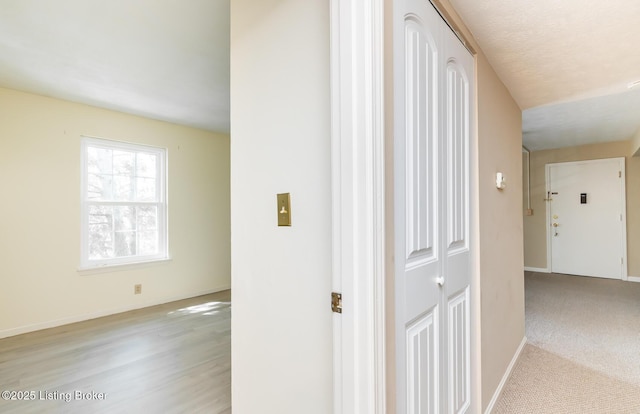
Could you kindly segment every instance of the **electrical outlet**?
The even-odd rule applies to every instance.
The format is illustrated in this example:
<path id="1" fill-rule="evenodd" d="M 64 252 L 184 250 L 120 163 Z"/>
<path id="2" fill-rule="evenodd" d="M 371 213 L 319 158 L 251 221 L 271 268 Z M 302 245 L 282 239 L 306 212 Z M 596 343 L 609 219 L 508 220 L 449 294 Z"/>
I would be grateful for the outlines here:
<path id="1" fill-rule="evenodd" d="M 141 294 L 142 292 L 142 286 L 141 284 L 137 284 L 135 285 L 134 286 L 134 294 Z"/>

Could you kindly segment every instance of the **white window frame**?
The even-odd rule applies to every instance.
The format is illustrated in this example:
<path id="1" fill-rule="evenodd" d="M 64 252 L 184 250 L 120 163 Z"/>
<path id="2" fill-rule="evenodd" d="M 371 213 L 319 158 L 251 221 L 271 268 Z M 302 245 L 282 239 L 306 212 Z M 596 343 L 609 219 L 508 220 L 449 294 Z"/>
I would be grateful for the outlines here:
<path id="1" fill-rule="evenodd" d="M 81 141 L 81 257 L 79 270 L 87 270 L 115 266 L 169 260 L 168 243 L 168 221 L 167 214 L 168 210 L 167 195 L 167 149 L 139 144 L 82 136 Z M 158 215 L 157 219 L 158 233 L 158 253 L 153 255 L 140 255 L 94 260 L 89 259 L 89 208 L 92 205 L 136 206 L 145 205 L 157 206 Z M 89 147 L 150 153 L 157 155 L 156 174 L 157 179 L 156 186 L 156 193 L 159 198 L 155 201 L 97 201 L 89 200 L 87 196 L 88 170 L 88 160 L 87 153 Z"/>

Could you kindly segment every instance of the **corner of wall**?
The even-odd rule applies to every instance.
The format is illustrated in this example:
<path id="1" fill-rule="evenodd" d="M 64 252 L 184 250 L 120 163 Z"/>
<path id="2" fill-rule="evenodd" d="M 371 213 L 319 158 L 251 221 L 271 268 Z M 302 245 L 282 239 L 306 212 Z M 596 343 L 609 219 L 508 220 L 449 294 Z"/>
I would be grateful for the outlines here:
<path id="1" fill-rule="evenodd" d="M 503 389 L 507 382 L 527 342 L 527 338 L 523 337 L 510 362 L 500 382 L 486 408 L 484 411 L 485 414 L 490 414 L 493 410 L 501 394 Z"/>
<path id="2" fill-rule="evenodd" d="M 639 157 L 640 155 L 640 129 L 639 129 L 634 136 L 631 141 L 632 143 L 632 147 L 631 156 L 635 157 Z"/>

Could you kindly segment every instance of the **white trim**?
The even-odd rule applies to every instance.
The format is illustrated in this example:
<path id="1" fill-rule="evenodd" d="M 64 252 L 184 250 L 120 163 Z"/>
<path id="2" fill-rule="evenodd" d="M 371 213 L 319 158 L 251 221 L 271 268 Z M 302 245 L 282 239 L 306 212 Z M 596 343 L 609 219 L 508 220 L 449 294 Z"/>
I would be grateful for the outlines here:
<path id="1" fill-rule="evenodd" d="M 138 262 L 121 263 L 113 264 L 105 264 L 97 266 L 83 267 L 79 267 L 77 270 L 80 275 L 87 275 L 103 273 L 109 273 L 113 272 L 130 270 L 138 268 L 151 266 L 173 261 L 171 257 L 149 260 L 142 260 Z"/>
<path id="2" fill-rule="evenodd" d="M 551 242 L 552 244 L 551 235 L 551 208 L 549 199 L 550 195 L 551 188 L 550 177 L 550 164 L 545 164 L 545 191 L 547 195 L 545 197 L 545 215 L 546 247 L 546 252 L 547 256 L 546 259 L 547 267 L 550 273 L 552 270 L 552 253 Z"/>
<path id="3" fill-rule="evenodd" d="M 343 313 L 333 316 L 334 341 L 334 414 L 381 414 L 385 412 L 386 399 L 385 384 L 385 260 L 385 238 L 384 135 L 383 58 L 384 0 L 330 0 L 330 27 L 332 142 L 332 253 L 333 289 L 343 294 Z"/>
<path id="4" fill-rule="evenodd" d="M 217 288 L 186 295 L 175 296 L 133 304 L 123 306 L 106 310 L 92 312 L 85 314 L 72 316 L 34 324 L 19 327 L 0 331 L 0 339 L 41 330 L 89 320 L 139 309 L 163 304 L 228 290 L 232 288 L 229 284 Z"/>
<path id="5" fill-rule="evenodd" d="M 474 81 L 473 100 L 474 104 L 473 117 L 473 131 L 470 141 L 470 162 L 469 166 L 470 178 L 470 225 L 471 272 L 471 312 L 472 316 L 471 335 L 471 401 L 470 414 L 481 412 L 482 396 L 482 377 L 481 366 L 482 362 L 481 347 L 482 304 L 481 297 L 480 235 L 479 182 L 480 175 L 479 168 L 478 113 L 479 109 L 478 100 L 478 87 L 479 83 L 478 76 L 478 56 L 474 54 Z"/>
<path id="6" fill-rule="evenodd" d="M 622 199 L 621 201 L 622 235 L 621 240 L 622 262 L 621 266 L 622 268 L 621 272 L 622 280 L 629 280 L 628 272 L 627 237 L 627 213 L 626 209 L 627 201 L 626 176 L 626 158 L 623 157 L 618 158 L 620 165 L 620 170 L 621 178 L 620 182 Z"/>
<path id="7" fill-rule="evenodd" d="M 638 276 L 628 276 L 627 281 L 632 282 L 640 283 L 640 277 Z"/>
<path id="8" fill-rule="evenodd" d="M 490 414 L 494 408 L 495 405 L 503 389 L 511 374 L 513 369 L 525 346 L 527 342 L 526 335 L 522 340 L 503 376 L 501 381 L 498 386 L 494 394 L 485 411 L 485 414 Z"/>
<path id="9" fill-rule="evenodd" d="M 534 272 L 541 273 L 551 273 L 550 269 L 549 268 L 545 268 L 529 267 L 525 266 L 524 269 L 524 271 Z"/>

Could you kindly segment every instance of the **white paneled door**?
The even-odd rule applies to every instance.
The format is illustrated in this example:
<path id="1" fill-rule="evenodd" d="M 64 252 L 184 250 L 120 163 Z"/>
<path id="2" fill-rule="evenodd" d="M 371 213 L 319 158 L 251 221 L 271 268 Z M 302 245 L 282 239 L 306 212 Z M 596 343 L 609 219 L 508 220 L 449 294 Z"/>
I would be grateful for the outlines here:
<path id="1" fill-rule="evenodd" d="M 470 291 L 471 286 L 470 245 L 469 154 L 474 98 L 474 60 L 427 0 L 405 0 L 395 4 L 395 60 L 394 65 L 395 113 L 394 163 L 395 187 L 396 368 L 397 412 L 417 414 L 466 413 L 471 405 L 471 346 Z"/>
<path id="2" fill-rule="evenodd" d="M 552 272 L 559 273 L 617 279 L 626 279 L 626 232 L 624 158 L 607 159 L 553 164 L 547 164 L 548 216 L 548 236 Z"/>

